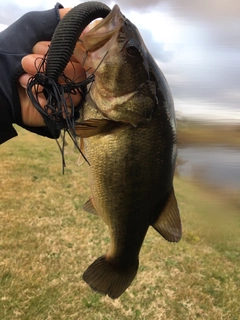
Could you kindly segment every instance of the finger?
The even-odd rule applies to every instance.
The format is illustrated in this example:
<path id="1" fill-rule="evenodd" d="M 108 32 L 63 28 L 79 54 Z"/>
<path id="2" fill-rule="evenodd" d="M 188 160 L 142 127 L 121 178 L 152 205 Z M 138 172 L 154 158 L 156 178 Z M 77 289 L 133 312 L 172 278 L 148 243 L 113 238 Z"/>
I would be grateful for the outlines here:
<path id="1" fill-rule="evenodd" d="M 23 87 L 19 86 L 18 87 L 18 91 L 19 97 L 21 104 L 21 111 L 23 123 L 29 126 L 37 127 L 41 126 L 45 126 L 45 124 L 42 116 L 32 104 L 29 98 L 26 93 L 26 91 Z M 44 105 L 44 99 L 40 99 L 40 102 L 43 107 Z"/>
<path id="2" fill-rule="evenodd" d="M 42 63 L 43 56 L 40 56 L 36 54 L 26 55 L 22 60 L 22 66 L 25 72 L 30 75 L 34 75 L 37 73 L 41 63 Z M 83 81 L 86 77 L 85 71 L 81 64 L 76 62 L 69 62 L 66 67 L 64 71 L 64 74 L 70 79 L 76 82 L 78 82 Z M 26 80 L 26 76 L 20 81 Z M 60 82 L 63 83 L 63 79 L 59 79 Z M 42 67 L 42 72 L 44 71 Z"/>
<path id="3" fill-rule="evenodd" d="M 86 74 L 85 70 L 81 64 L 77 62 L 71 62 L 70 64 L 69 62 L 64 71 L 64 75 L 68 78 L 75 82 L 79 82 L 85 80 L 86 78 Z M 60 83 L 64 83 L 64 79 L 62 78 L 60 78 L 59 81 Z"/>
<path id="4" fill-rule="evenodd" d="M 43 56 L 38 54 L 31 54 L 23 57 L 21 62 L 22 66 L 22 67 L 26 73 L 34 75 L 39 70 L 39 66 L 42 64 L 43 60 Z M 41 71 L 43 71 L 42 69 Z"/>
<path id="5" fill-rule="evenodd" d="M 27 89 L 27 85 L 30 77 L 31 77 L 31 75 L 26 73 L 26 74 L 21 75 L 19 78 L 19 82 L 21 86 L 25 89 Z"/>
<path id="6" fill-rule="evenodd" d="M 32 87 L 32 91 L 34 96 L 36 97 L 36 92 L 39 100 L 43 102 L 45 101 L 45 105 L 46 103 L 46 98 L 44 94 L 43 93 L 43 87 L 39 85 L 36 85 Z M 31 74 L 24 74 L 19 77 L 19 83 L 21 86 L 21 87 L 25 89 L 25 90 L 27 94 L 27 90 L 26 90 L 28 86 L 29 78 L 33 77 L 32 76 Z"/>
<path id="7" fill-rule="evenodd" d="M 30 78 L 33 76 L 29 74 L 24 74 L 19 77 L 19 83 L 23 89 L 24 88 L 26 90 L 28 86 L 29 77 Z M 44 98 L 46 101 L 46 99 L 43 93 L 42 94 L 43 88 L 43 87 L 39 85 L 35 85 L 37 86 L 32 87 L 32 91 L 34 92 L 38 92 L 38 97 Z"/>
<path id="8" fill-rule="evenodd" d="M 68 10 L 69 11 L 73 8 L 63 8 L 59 9 L 60 20 L 61 19 L 66 15 L 67 12 L 68 14 Z"/>
<path id="9" fill-rule="evenodd" d="M 75 93 L 77 94 L 72 94 L 71 97 L 71 102 L 67 95 L 65 95 L 66 103 L 66 105 L 72 105 L 77 106 L 80 102 L 81 98 L 82 98 L 80 93 L 78 92 Z M 46 99 L 42 91 L 43 87 L 42 86 L 38 86 L 32 89 L 35 96 L 36 90 L 38 93 L 38 100 L 41 105 L 45 105 L 46 103 Z M 27 86 L 29 79 L 32 75 L 28 74 L 23 74 L 23 75 L 19 77 L 19 84 L 20 84 L 22 88 L 27 89 Z"/>
<path id="10" fill-rule="evenodd" d="M 48 50 L 50 45 L 50 41 L 41 41 L 37 43 L 36 43 L 32 50 L 33 54 L 37 54 L 44 55 L 46 54 Z"/>

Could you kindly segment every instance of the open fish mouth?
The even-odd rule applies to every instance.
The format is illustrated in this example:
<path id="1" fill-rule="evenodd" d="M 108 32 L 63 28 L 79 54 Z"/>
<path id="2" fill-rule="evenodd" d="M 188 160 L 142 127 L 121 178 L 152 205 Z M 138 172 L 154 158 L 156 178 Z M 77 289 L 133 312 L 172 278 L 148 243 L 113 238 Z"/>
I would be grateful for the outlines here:
<path id="1" fill-rule="evenodd" d="M 123 24 L 123 18 L 119 6 L 115 5 L 111 11 L 104 19 L 96 21 L 96 22 L 87 26 L 83 33 L 78 42 L 76 48 L 81 45 L 88 52 L 93 52 L 98 50 L 106 44 L 114 35 L 118 33 Z M 75 53 L 77 56 L 77 51 L 75 48 Z"/>

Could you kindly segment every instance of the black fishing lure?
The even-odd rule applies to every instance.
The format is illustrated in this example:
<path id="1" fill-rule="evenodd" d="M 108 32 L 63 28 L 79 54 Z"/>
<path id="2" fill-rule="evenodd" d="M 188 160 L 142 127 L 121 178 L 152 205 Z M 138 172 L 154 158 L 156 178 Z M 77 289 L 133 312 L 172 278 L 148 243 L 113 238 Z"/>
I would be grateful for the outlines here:
<path id="1" fill-rule="evenodd" d="M 85 99 L 87 92 L 87 85 L 94 81 L 94 73 L 83 81 L 78 82 L 78 79 L 71 80 L 64 74 L 64 70 L 70 60 L 77 42 L 82 32 L 90 22 L 98 18 L 104 18 L 110 13 L 110 8 L 103 3 L 94 1 L 82 3 L 70 10 L 59 23 L 55 31 L 48 51 L 37 69 L 36 75 L 30 78 L 28 83 L 27 90 L 30 99 L 35 107 L 43 117 L 46 125 L 56 140 L 62 155 L 63 169 L 65 165 L 64 156 L 64 140 L 61 148 L 57 140 L 55 133 L 56 130 L 64 130 L 64 138 L 66 130 L 81 153 L 76 140 L 74 127 L 74 123 L 80 116 L 80 111 Z M 80 104 L 76 107 L 73 103 L 71 96 L 80 93 L 82 97 Z M 44 107 L 41 106 L 39 98 L 42 96 L 43 93 L 47 101 Z M 61 84 L 59 82 L 59 77 L 63 80 Z"/>

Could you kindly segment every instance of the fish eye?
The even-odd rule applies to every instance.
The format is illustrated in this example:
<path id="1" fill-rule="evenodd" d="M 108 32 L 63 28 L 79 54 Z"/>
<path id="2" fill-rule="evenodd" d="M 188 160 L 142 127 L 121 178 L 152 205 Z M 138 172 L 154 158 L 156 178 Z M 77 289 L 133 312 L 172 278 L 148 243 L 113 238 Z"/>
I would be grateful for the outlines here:
<path id="1" fill-rule="evenodd" d="M 127 42 L 125 47 L 128 54 L 133 57 L 141 56 L 141 52 L 139 43 L 136 40 L 132 39 Z"/>

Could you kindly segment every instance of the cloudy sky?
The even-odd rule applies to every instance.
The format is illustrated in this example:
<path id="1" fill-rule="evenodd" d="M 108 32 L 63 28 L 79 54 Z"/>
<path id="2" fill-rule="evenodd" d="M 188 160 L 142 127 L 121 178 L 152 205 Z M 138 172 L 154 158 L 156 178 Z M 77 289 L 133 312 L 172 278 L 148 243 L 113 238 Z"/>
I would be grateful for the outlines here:
<path id="1" fill-rule="evenodd" d="M 172 91 L 175 102 L 175 108 L 178 114 L 184 117 L 195 117 L 208 118 L 214 120 L 220 119 L 238 121 L 240 124 L 240 0 L 198 0 L 194 1 L 186 0 L 120 0 L 116 2 L 103 1 L 111 7 L 117 2 L 122 12 L 128 18 L 138 27 L 150 51 L 165 75 Z M 57 1 L 48 0 L 22 1 L 0 0 L 0 25 L 9 25 L 27 11 L 51 9 Z M 58 1 L 66 7 L 73 7 L 81 2 L 75 0 Z"/>

